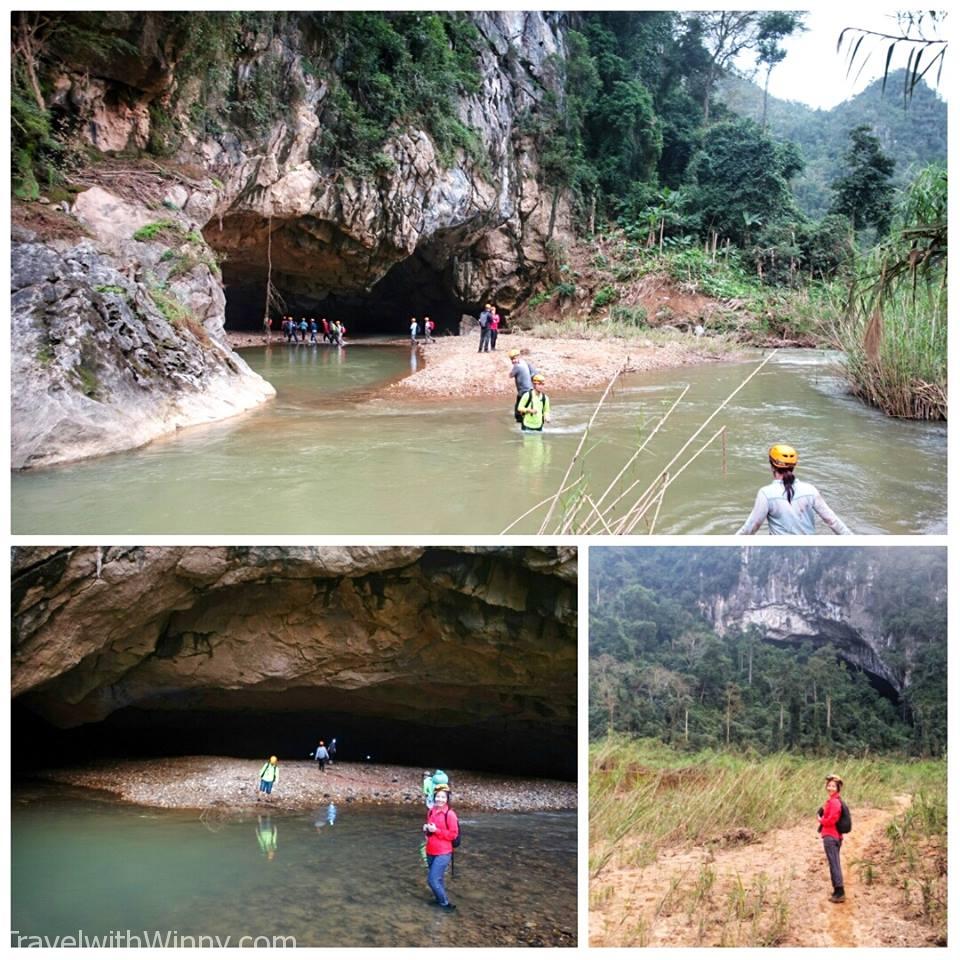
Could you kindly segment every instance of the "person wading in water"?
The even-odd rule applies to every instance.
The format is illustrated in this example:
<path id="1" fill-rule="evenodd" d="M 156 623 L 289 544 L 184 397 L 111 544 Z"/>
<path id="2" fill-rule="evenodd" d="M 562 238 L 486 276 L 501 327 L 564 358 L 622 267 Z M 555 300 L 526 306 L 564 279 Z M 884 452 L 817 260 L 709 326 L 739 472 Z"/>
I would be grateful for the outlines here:
<path id="1" fill-rule="evenodd" d="M 543 424 L 550 421 L 550 404 L 549 397 L 543 392 L 544 376 L 537 374 L 532 377 L 532 389 L 523 395 L 517 406 L 517 413 L 522 416 L 521 431 L 543 431 Z"/>
<path id="2" fill-rule="evenodd" d="M 840 861 L 840 851 L 843 839 L 837 828 L 843 809 L 840 797 L 843 781 L 838 775 L 831 774 L 826 777 L 825 783 L 827 794 L 827 800 L 818 815 L 820 826 L 819 830 L 828 863 L 833 891 L 829 901 L 836 903 L 845 902 L 844 884 Z"/>
<path id="3" fill-rule="evenodd" d="M 796 480 L 793 473 L 799 459 L 795 449 L 785 444 L 776 444 L 767 451 L 774 480 L 759 490 L 751 515 L 738 531 L 737 535 L 754 534 L 767 519 L 770 535 L 811 535 L 815 533 L 815 515 L 819 516 L 836 535 L 852 535 L 852 531 L 844 523 L 828 506 L 816 488 L 811 484 Z"/>

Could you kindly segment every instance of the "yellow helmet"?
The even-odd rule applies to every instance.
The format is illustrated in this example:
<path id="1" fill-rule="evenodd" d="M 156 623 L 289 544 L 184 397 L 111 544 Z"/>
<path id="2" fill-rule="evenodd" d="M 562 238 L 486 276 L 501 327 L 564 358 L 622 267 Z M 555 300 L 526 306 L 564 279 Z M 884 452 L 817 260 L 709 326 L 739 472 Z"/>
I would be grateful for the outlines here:
<path id="1" fill-rule="evenodd" d="M 272 765 L 276 765 L 278 762 L 278 760 L 276 756 L 271 756 L 269 761 Z"/>
<path id="2" fill-rule="evenodd" d="M 794 448 L 785 444 L 775 444 L 769 450 L 768 454 L 770 462 L 773 466 L 782 469 L 795 467 L 798 461 L 798 454 Z"/>

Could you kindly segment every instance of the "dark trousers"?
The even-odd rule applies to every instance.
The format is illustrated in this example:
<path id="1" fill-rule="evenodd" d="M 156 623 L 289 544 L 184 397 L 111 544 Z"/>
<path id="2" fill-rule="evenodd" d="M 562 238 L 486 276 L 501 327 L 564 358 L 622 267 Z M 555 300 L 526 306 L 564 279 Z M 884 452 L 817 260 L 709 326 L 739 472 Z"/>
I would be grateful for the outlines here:
<path id="1" fill-rule="evenodd" d="M 490 343 L 490 330 L 484 326 L 481 330 L 480 342 L 478 352 L 488 352 Z"/>
<path id="2" fill-rule="evenodd" d="M 822 840 L 826 857 L 828 861 L 832 886 L 836 889 L 844 887 L 843 877 L 840 862 L 840 850 L 842 843 L 842 838 L 839 840 L 833 837 L 824 837 Z"/>
<path id="3" fill-rule="evenodd" d="M 318 759 L 318 768 L 320 772 L 323 772 L 324 770 L 325 763 L 325 759 Z"/>
<path id="4" fill-rule="evenodd" d="M 523 415 L 519 413 L 518 408 L 522 397 L 526 391 L 522 392 L 518 392 L 516 398 L 515 402 L 514 411 L 515 421 L 518 423 L 522 423 L 523 419 Z"/>
<path id="5" fill-rule="evenodd" d="M 490 346 L 492 350 L 495 350 L 498 333 L 496 329 L 490 330 Z"/>

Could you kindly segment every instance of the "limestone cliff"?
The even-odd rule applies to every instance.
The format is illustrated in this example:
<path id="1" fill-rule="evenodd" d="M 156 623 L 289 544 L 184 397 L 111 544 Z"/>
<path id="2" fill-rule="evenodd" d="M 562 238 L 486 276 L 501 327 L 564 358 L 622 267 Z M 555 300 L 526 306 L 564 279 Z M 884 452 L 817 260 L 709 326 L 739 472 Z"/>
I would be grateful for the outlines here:
<path id="1" fill-rule="evenodd" d="M 893 629 L 888 615 L 894 603 L 896 574 L 883 550 L 858 552 L 857 563 L 831 563 L 830 556 L 838 551 L 777 551 L 743 548 L 737 581 L 725 591 L 710 591 L 701 599 L 700 608 L 719 634 L 756 627 L 766 640 L 779 643 L 831 643 L 844 659 L 886 683 L 899 695 L 909 686 L 917 639 L 908 628 Z M 930 606 L 939 605 L 945 611 L 946 584 L 930 582 Z M 897 610 L 901 624 L 909 610 Z"/>
<path id="2" fill-rule="evenodd" d="M 272 281 L 292 297 L 364 297 L 397 266 L 403 284 L 432 288 L 462 311 L 473 311 L 487 298 L 509 307 L 529 291 L 547 264 L 549 242 L 569 229 L 565 199 L 543 188 L 536 153 L 520 119 L 558 91 L 557 63 L 565 48 L 558 14 L 511 12 L 469 14 L 479 36 L 478 88 L 459 97 L 458 119 L 479 146 L 444 157 L 427 129 L 397 126 L 380 149 L 377 169 L 359 176 L 324 159 L 317 147 L 332 135 L 325 125 L 336 94 L 337 51 L 306 52 L 305 18 L 287 14 L 282 31 L 245 34 L 221 69 L 234 72 L 239 98 L 265 62 L 279 79 L 271 117 L 253 129 L 229 123 L 232 115 L 203 100 L 200 82 L 180 61 L 162 14 L 117 13 L 110 23 L 120 55 L 72 61 L 68 51 L 50 75 L 49 109 L 71 136 L 77 156 L 87 149 L 102 159 L 71 175 L 72 197 L 59 202 L 45 230 L 23 217 L 13 235 L 13 467 L 46 465 L 138 445 L 181 426 L 230 415 L 264 401 L 274 392 L 224 344 L 224 288 L 266 282 L 269 244 Z M 160 143 L 166 156 L 160 164 L 142 153 Z"/>
<path id="3" fill-rule="evenodd" d="M 527 750 L 575 750 L 577 645 L 576 552 L 568 548 L 266 547 L 75 547 L 19 547 L 13 557 L 13 695 L 20 704 L 59 728 L 97 722 L 119 710 L 218 714 L 226 718 L 258 711 L 274 714 L 317 711 L 370 718 L 386 724 L 427 723 L 437 728 L 480 729 L 524 743 Z"/>

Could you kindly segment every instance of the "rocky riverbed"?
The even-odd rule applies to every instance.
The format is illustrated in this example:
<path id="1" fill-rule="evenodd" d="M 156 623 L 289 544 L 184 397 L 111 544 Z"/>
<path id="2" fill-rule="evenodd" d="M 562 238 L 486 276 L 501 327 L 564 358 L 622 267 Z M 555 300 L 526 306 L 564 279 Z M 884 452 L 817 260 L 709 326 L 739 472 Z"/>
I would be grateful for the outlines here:
<path id="1" fill-rule="evenodd" d="M 274 808 L 288 810 L 314 809 L 320 803 L 404 804 L 420 802 L 423 768 L 371 763 L 337 762 L 320 773 L 315 762 L 307 760 L 280 761 L 280 779 L 268 802 L 257 798 L 258 773 L 263 761 L 224 757 L 190 756 L 169 758 L 101 761 L 78 767 L 50 769 L 38 774 L 43 779 L 113 793 L 122 801 L 148 806 L 167 808 L 241 810 L 269 804 Z M 577 805 L 577 784 L 564 781 L 511 777 L 446 768 L 450 780 L 452 803 L 459 808 L 502 810 L 547 810 L 574 809 Z"/>

